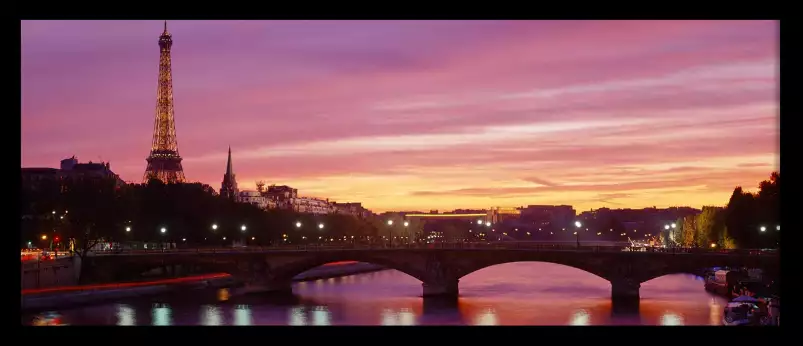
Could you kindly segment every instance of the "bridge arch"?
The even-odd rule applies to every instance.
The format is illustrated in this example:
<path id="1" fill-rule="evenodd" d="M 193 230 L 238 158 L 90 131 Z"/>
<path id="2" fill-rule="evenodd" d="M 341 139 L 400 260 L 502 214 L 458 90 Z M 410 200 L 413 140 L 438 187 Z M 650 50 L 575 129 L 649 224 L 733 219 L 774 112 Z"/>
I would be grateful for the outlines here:
<path id="1" fill-rule="evenodd" d="M 616 266 L 612 258 L 595 256 L 568 256 L 564 253 L 556 252 L 520 251 L 511 252 L 509 251 L 499 251 L 488 256 L 477 257 L 472 259 L 458 260 L 452 265 L 456 270 L 456 278 L 459 279 L 480 270 L 503 264 L 524 262 L 547 263 L 569 267 L 592 274 L 594 276 L 610 281 L 617 275 L 615 270 Z"/>
<path id="2" fill-rule="evenodd" d="M 463 273 L 462 271 L 458 279 L 465 279 L 467 276 L 496 267 L 511 264 L 527 263 L 534 264 L 546 264 L 560 268 L 564 268 L 574 272 L 581 272 L 585 274 L 590 274 L 590 276 L 607 281 L 609 281 L 605 274 L 596 269 L 583 265 L 576 264 L 574 265 L 566 263 L 563 261 L 529 260 L 511 260 L 509 261 L 500 261 L 497 263 L 485 263 L 488 265 L 480 266 L 479 265 L 468 267 Z"/>
<path id="3" fill-rule="evenodd" d="M 346 254 L 342 255 L 336 254 L 321 254 L 313 256 L 299 259 L 290 262 L 279 264 L 271 268 L 271 274 L 274 280 L 283 281 L 290 281 L 297 276 L 312 269 L 331 263 L 351 261 L 378 265 L 388 269 L 396 270 L 423 282 L 425 281 L 426 273 L 419 269 L 413 266 L 381 256 L 360 255 Z"/>

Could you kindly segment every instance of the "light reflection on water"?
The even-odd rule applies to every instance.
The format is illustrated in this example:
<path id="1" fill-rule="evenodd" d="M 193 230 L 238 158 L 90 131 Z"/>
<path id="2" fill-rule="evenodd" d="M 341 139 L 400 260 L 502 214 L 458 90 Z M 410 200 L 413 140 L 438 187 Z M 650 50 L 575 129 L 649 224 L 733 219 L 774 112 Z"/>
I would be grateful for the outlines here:
<path id="1" fill-rule="evenodd" d="M 124 304 L 118 304 L 117 319 L 117 325 L 122 326 L 132 326 L 136 325 L 136 313 L 134 309 L 130 305 Z"/>
<path id="2" fill-rule="evenodd" d="M 397 271 L 385 271 L 349 276 L 335 280 L 325 279 L 296 284 L 294 290 L 297 297 L 294 301 L 275 301 L 259 295 L 233 296 L 227 289 L 191 292 L 168 296 L 135 299 L 113 304 L 90 306 L 24 317 L 24 324 L 52 325 L 57 324 L 88 325 L 322 325 L 441 325 L 458 324 L 481 325 L 701 325 L 719 325 L 725 300 L 708 294 L 693 276 L 683 275 L 666 276 L 642 284 L 640 309 L 637 313 L 626 314 L 614 313 L 609 299 L 610 285 L 607 281 L 576 269 L 544 263 L 512 263 L 472 273 L 460 280 L 461 298 L 456 302 L 443 304 L 421 298 L 421 284 L 415 279 Z"/>
<path id="3" fill-rule="evenodd" d="M 217 326 L 222 325 L 222 313 L 220 307 L 213 305 L 204 305 L 200 308 L 202 308 L 202 318 L 201 325 L 213 326 Z"/>
<path id="4" fill-rule="evenodd" d="M 171 316 L 172 312 L 169 305 L 164 303 L 160 304 L 158 303 L 153 305 L 152 314 L 153 325 L 158 326 L 168 326 L 172 324 Z"/>

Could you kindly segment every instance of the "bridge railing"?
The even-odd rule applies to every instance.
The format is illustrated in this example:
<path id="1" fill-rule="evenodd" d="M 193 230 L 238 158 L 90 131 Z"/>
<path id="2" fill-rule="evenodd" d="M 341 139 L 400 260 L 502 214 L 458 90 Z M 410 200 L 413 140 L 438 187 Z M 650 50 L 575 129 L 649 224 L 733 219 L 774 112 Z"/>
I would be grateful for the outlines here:
<path id="1" fill-rule="evenodd" d="M 125 254 L 130 255 L 143 254 L 195 254 L 267 252 L 296 251 L 364 250 L 376 250 L 383 249 L 394 250 L 411 249 L 432 250 L 455 249 L 497 249 L 543 251 L 605 252 L 650 252 L 683 254 L 692 253 L 711 253 L 757 255 L 775 254 L 774 251 L 753 249 L 733 250 L 726 250 L 695 248 L 670 248 L 619 246 L 590 246 L 562 244 L 518 243 L 514 242 L 498 243 L 456 243 L 413 244 L 360 244 L 360 243 L 340 245 L 309 244 L 301 245 L 254 246 L 236 247 L 210 247 L 136 250 L 128 249 L 116 249 L 101 251 L 93 251 L 94 255 L 108 255 Z"/>

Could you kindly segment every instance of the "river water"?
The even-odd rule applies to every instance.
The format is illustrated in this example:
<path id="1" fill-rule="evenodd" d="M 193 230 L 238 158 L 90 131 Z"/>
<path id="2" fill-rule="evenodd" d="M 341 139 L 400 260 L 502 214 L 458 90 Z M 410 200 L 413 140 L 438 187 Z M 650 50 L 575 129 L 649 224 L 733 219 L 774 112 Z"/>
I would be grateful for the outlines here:
<path id="1" fill-rule="evenodd" d="M 419 281 L 400 272 L 391 270 L 297 283 L 294 287 L 295 298 L 278 300 L 261 295 L 232 296 L 227 289 L 202 291 L 134 299 L 23 316 L 22 324 L 69 325 L 720 325 L 725 299 L 707 293 L 700 278 L 683 274 L 665 276 L 643 283 L 641 287 L 641 302 L 637 312 L 615 313 L 610 302 L 610 284 L 601 278 L 574 268 L 548 263 L 509 263 L 480 270 L 460 279 L 460 297 L 455 305 L 421 297 L 422 287 Z"/>

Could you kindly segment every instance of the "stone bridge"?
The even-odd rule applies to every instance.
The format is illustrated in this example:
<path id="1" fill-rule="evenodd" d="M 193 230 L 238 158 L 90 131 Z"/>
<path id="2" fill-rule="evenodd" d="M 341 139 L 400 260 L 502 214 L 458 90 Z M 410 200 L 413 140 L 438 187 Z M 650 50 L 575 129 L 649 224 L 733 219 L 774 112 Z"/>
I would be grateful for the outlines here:
<path id="1" fill-rule="evenodd" d="M 87 257 L 86 274 L 97 279 L 102 276 L 109 280 L 115 279 L 111 275 L 122 272 L 141 273 L 154 268 L 166 268 L 178 266 L 228 273 L 242 283 L 269 291 L 292 293 L 292 278 L 308 270 L 328 263 L 342 261 L 355 261 L 372 263 L 400 271 L 421 281 L 424 296 L 457 296 L 459 279 L 478 270 L 500 264 L 515 262 L 546 262 L 564 265 L 582 270 L 607 280 L 611 283 L 613 300 L 638 300 L 641 283 L 665 275 L 677 273 L 699 273 L 703 269 L 718 266 L 762 268 L 768 275 L 777 275 L 779 264 L 778 254 L 717 253 L 713 252 L 690 253 L 600 251 L 588 250 L 506 249 L 323 249 L 319 250 L 245 251 L 151 253 L 147 254 L 122 254 Z"/>

